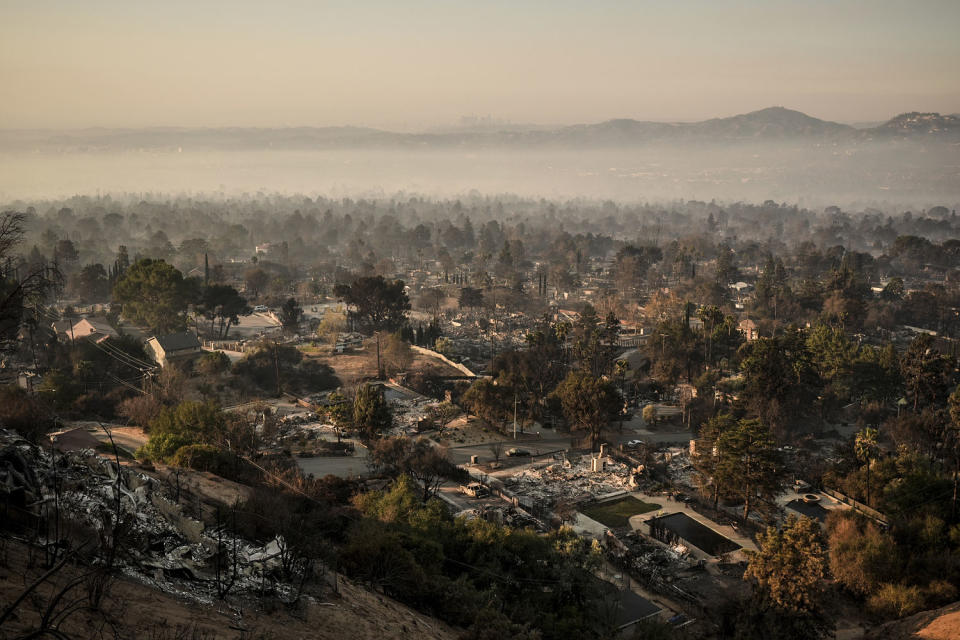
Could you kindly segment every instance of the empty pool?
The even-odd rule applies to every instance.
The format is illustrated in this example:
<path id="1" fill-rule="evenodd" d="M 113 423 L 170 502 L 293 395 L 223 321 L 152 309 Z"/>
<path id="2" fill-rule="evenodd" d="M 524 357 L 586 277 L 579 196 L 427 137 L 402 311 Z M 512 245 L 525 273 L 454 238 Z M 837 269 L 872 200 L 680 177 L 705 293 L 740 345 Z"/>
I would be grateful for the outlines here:
<path id="1" fill-rule="evenodd" d="M 653 519 L 649 521 L 652 536 L 664 542 L 671 543 L 682 541 L 699 549 L 712 556 L 717 556 L 727 552 L 734 551 L 741 548 L 738 544 L 693 519 L 684 513 L 676 513 Z"/>

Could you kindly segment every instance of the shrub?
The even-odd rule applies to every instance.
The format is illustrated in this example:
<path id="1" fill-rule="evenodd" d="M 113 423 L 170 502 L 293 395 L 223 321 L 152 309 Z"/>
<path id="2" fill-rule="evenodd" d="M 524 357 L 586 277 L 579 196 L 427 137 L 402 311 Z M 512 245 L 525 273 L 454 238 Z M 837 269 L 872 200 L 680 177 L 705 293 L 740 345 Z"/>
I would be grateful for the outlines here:
<path id="1" fill-rule="evenodd" d="M 16 386 L 5 386 L 0 388 L 0 425 L 15 431 L 28 440 L 35 443 L 55 426 L 53 418 L 49 411 L 39 402 L 24 390 Z"/>
<path id="2" fill-rule="evenodd" d="M 163 432 L 151 434 L 148 442 L 141 447 L 134 453 L 138 460 L 147 460 L 163 462 L 168 458 L 172 456 L 182 447 L 190 445 L 194 443 L 193 439 L 188 435 L 183 433 Z"/>
<path id="3" fill-rule="evenodd" d="M 261 389 L 275 392 L 279 388 L 297 393 L 304 391 L 313 391 L 336 388 L 340 383 L 333 370 L 329 365 L 313 360 L 303 358 L 303 354 L 293 346 L 262 343 L 244 358 L 233 365 L 232 370 L 234 374 Z"/>
<path id="4" fill-rule="evenodd" d="M 195 367 L 196 371 L 203 375 L 217 375 L 229 370 L 231 364 L 229 359 L 226 354 L 221 351 L 214 351 L 203 356 L 196 362 Z"/>
<path id="5" fill-rule="evenodd" d="M 867 603 L 868 609 L 875 614 L 884 618 L 903 618 L 924 609 L 924 600 L 923 595 L 919 587 L 900 584 L 884 583 L 877 592 L 868 598 Z"/>
<path id="6" fill-rule="evenodd" d="M 227 475 L 235 465 L 235 457 L 220 450 L 213 445 L 199 444 L 193 444 L 180 447 L 171 458 L 171 465 L 188 468 L 200 471 L 206 471 L 222 475 Z"/>
<path id="7" fill-rule="evenodd" d="M 147 427 L 151 422 L 157 418 L 163 408 L 163 403 L 153 395 L 148 395 L 144 394 L 131 397 L 124 400 L 119 404 L 117 411 L 119 414 L 127 419 L 128 423 L 143 427 Z"/>
<path id="8" fill-rule="evenodd" d="M 653 424 L 656 420 L 656 408 L 651 403 L 643 408 L 642 413 L 642 418 L 648 425 Z"/>
<path id="9" fill-rule="evenodd" d="M 176 453 L 182 446 L 207 443 L 215 440 L 218 435 L 224 433 L 226 420 L 218 405 L 212 402 L 203 403 L 186 401 L 174 408 L 163 408 L 155 419 L 150 424 L 150 436 L 148 442 L 136 452 L 138 459 L 148 459 L 156 461 L 165 461 Z"/>
<path id="10" fill-rule="evenodd" d="M 926 602 L 928 607 L 941 606 L 953 602 L 957 599 L 958 591 L 957 587 L 951 583 L 945 580 L 934 580 L 928 584 L 924 591 Z"/>

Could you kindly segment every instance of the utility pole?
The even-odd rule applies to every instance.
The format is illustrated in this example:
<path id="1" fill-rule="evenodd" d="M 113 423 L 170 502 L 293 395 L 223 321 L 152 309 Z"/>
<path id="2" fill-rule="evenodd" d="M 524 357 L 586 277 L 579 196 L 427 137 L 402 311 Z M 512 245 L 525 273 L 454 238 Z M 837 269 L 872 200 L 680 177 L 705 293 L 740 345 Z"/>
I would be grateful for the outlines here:
<path id="1" fill-rule="evenodd" d="M 379 378 L 385 378 L 384 373 L 381 364 L 381 354 L 380 335 L 380 331 L 375 332 L 377 355 L 377 374 Z"/>
<path id="2" fill-rule="evenodd" d="M 517 393 L 515 392 L 514 412 L 513 423 L 513 437 L 515 441 L 517 438 Z"/>
<path id="3" fill-rule="evenodd" d="M 275 370 L 277 390 L 277 394 L 278 398 L 282 394 L 280 378 L 278 356 L 278 345 L 275 339 L 274 342 L 274 354 Z"/>

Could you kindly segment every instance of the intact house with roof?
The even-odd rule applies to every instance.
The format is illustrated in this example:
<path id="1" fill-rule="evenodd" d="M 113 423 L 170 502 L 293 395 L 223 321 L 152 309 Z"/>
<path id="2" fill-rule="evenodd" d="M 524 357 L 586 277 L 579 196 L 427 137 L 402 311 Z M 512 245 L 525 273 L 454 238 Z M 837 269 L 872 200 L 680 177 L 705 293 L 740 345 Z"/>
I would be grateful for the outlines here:
<path id="1" fill-rule="evenodd" d="M 163 368 L 175 364 L 188 363 L 201 354 L 201 343 L 193 333 L 186 332 L 151 337 L 145 344 L 148 355 Z"/>
<path id="2" fill-rule="evenodd" d="M 741 332 L 743 332 L 744 336 L 747 341 L 753 341 L 759 339 L 759 330 L 757 324 L 752 319 L 746 318 L 739 322 L 738 327 Z"/>
<path id="3" fill-rule="evenodd" d="M 106 320 L 95 318 L 82 318 L 74 323 L 69 320 L 62 320 L 54 322 L 52 326 L 59 338 L 73 341 L 83 339 L 89 339 L 99 343 L 111 338 L 116 338 L 120 335 Z"/>

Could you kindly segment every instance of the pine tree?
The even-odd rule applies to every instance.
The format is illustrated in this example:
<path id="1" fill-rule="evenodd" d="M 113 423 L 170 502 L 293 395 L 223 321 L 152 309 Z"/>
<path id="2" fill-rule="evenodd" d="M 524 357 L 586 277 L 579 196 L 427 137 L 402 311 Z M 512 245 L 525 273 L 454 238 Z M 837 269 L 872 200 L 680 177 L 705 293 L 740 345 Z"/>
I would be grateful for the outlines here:
<path id="1" fill-rule="evenodd" d="M 357 392 L 353 408 L 353 419 L 355 428 L 359 431 L 363 440 L 369 441 L 378 437 L 392 425 L 392 416 L 381 387 L 372 385 L 368 383 L 364 383 Z"/>

